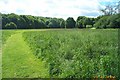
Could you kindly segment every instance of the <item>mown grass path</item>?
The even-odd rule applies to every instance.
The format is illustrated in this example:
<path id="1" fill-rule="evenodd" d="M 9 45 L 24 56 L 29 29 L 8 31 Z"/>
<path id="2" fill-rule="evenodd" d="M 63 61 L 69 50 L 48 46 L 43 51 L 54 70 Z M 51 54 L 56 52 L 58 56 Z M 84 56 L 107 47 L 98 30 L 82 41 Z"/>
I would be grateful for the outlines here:
<path id="1" fill-rule="evenodd" d="M 49 76 L 48 71 L 44 64 L 45 63 L 35 57 L 31 51 L 29 47 L 23 39 L 22 34 L 22 32 L 17 32 L 19 33 L 14 34 L 10 37 L 8 39 L 6 43 L 3 47 L 2 54 L 2 77 L 5 78 L 17 78 L 30 77 L 34 78 L 43 77 L 41 78 L 47 77 Z"/>

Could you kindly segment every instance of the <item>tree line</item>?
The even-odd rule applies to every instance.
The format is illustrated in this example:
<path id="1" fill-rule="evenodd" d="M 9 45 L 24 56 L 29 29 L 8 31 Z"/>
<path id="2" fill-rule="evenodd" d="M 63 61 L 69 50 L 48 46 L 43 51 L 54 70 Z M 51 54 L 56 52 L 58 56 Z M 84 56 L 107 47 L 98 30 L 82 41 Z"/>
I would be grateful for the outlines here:
<path id="1" fill-rule="evenodd" d="M 96 18 L 90 18 L 83 16 L 79 16 L 75 22 L 74 18 L 70 17 L 67 18 L 67 20 L 65 20 L 61 18 L 57 18 L 43 17 L 36 16 L 26 15 L 19 15 L 12 13 L 10 14 L 2 14 L 2 29 L 42 29 L 57 28 L 93 28 L 91 27 L 98 28 L 120 28 L 120 14 L 108 15 L 99 16 Z"/>
<path id="2" fill-rule="evenodd" d="M 97 28 L 120 28 L 120 1 L 115 5 L 106 5 L 106 7 L 105 8 L 100 10 L 100 11 L 105 14 L 101 16 L 99 16 L 96 18 L 91 18 L 83 16 L 79 16 L 76 21 L 75 21 L 73 17 L 68 17 L 67 20 L 61 19 L 63 18 L 59 18 L 43 17 L 38 16 L 24 15 L 18 15 L 13 13 L 9 14 L 1 14 L 2 16 L 2 29 L 40 29 L 57 28 L 94 28 L 92 27 Z"/>
<path id="3" fill-rule="evenodd" d="M 19 15 L 12 13 L 10 14 L 2 14 L 2 27 L 3 25 L 2 29 L 42 29 L 46 28 L 44 29 L 49 28 L 78 28 L 76 27 L 81 28 L 85 28 L 87 24 L 91 25 L 94 21 L 94 18 L 89 18 L 82 16 L 78 17 L 77 21 L 76 21 L 71 17 L 69 17 L 65 22 L 65 20 L 61 18 L 57 18 L 43 17 L 36 16 L 26 15 Z"/>

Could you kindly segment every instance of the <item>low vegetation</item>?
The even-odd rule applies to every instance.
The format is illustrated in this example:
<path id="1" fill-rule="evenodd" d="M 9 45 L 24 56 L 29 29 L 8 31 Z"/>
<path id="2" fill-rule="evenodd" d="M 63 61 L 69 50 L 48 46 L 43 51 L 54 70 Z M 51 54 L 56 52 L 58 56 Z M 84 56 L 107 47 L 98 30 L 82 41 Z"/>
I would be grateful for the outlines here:
<path id="1" fill-rule="evenodd" d="M 118 67 L 118 52 L 117 54 L 118 48 L 118 41 L 117 37 L 118 35 L 118 31 L 116 30 L 92 30 L 87 29 L 83 30 L 51 30 L 42 32 L 38 31 L 26 32 L 23 33 L 24 40 L 27 42 L 34 54 L 37 58 L 41 59 L 46 62 L 46 65 L 49 65 L 49 74 L 51 77 L 72 78 L 79 78 L 86 77 L 84 78 L 97 77 L 95 76 L 100 77 L 106 78 L 104 77 L 110 76 L 119 77 L 119 75 L 118 68 L 120 68 L 120 66 Z"/>
<path id="2" fill-rule="evenodd" d="M 8 30 L 2 30 L 2 37 L 1 35 L 2 39 L 2 44 L 5 44 L 6 40 L 13 34 L 17 32 L 16 31 Z"/>

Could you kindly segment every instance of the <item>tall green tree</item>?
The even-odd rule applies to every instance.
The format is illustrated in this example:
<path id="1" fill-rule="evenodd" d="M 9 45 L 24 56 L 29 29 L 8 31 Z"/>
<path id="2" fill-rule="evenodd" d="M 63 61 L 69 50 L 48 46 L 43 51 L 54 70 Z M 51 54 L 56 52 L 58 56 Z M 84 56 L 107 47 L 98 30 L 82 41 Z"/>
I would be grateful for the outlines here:
<path id="1" fill-rule="evenodd" d="M 76 21 L 76 27 L 81 28 L 86 28 L 86 25 L 90 25 L 93 26 L 95 22 L 95 19 L 94 18 L 90 18 L 83 16 L 79 16 Z"/>
<path id="2" fill-rule="evenodd" d="M 116 14 L 118 15 L 113 15 L 109 17 L 107 21 L 108 23 L 107 27 L 110 28 L 120 28 L 120 14 Z"/>
<path id="3" fill-rule="evenodd" d="M 60 24 L 57 18 L 54 18 L 50 20 L 49 25 L 48 23 L 49 28 L 60 28 Z"/>
<path id="4" fill-rule="evenodd" d="M 66 28 L 75 28 L 75 24 L 76 24 L 75 20 L 71 17 L 69 17 L 68 19 L 67 17 L 66 24 Z"/>
<path id="5" fill-rule="evenodd" d="M 94 27 L 99 28 L 107 28 L 108 22 L 109 21 L 107 21 L 109 16 L 104 16 L 98 20 L 94 25 Z"/>
<path id="6" fill-rule="evenodd" d="M 83 28 L 83 25 L 82 20 L 80 20 L 76 22 L 76 28 Z"/>

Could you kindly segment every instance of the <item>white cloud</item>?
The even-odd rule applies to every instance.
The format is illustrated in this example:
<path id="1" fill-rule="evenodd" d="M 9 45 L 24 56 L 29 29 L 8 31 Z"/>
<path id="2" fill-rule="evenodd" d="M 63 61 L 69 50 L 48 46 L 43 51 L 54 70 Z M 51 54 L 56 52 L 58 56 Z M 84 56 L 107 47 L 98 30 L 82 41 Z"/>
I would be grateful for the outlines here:
<path id="1" fill-rule="evenodd" d="M 0 0 L 0 12 L 5 13 L 13 13 L 20 14 L 33 15 L 37 16 L 52 17 L 60 17 L 65 19 L 69 17 L 74 17 L 75 19 L 79 16 L 91 16 L 95 17 L 99 15 L 100 14 L 98 10 L 99 10 L 99 6 L 101 6 L 100 4 L 101 0 Z M 107 0 L 105 1 L 109 1 L 111 0 Z"/>

